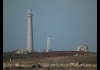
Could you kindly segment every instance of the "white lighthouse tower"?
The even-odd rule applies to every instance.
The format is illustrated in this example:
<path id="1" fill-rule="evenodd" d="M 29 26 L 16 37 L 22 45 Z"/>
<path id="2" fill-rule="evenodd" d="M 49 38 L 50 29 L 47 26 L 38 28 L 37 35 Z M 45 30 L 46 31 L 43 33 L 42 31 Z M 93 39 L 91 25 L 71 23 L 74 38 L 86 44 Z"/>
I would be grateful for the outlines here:
<path id="1" fill-rule="evenodd" d="M 33 51 L 33 31 L 32 22 L 32 18 L 33 14 L 32 16 L 32 10 L 29 9 L 27 14 L 28 18 L 28 27 L 27 40 L 27 49 L 28 53 L 32 53 Z"/>
<path id="2" fill-rule="evenodd" d="M 49 52 L 50 48 L 50 37 L 47 37 L 47 47 L 46 52 Z"/>

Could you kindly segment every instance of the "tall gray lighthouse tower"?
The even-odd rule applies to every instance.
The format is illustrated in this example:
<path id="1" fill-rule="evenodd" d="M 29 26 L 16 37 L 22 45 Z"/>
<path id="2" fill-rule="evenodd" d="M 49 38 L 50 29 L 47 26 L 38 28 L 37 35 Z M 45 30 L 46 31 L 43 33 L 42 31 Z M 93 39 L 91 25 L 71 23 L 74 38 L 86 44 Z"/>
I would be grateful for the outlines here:
<path id="1" fill-rule="evenodd" d="M 27 17 L 28 15 L 28 29 L 27 42 L 27 49 L 28 53 L 32 53 L 33 51 L 33 33 L 32 29 L 33 31 L 32 24 L 32 18 L 33 14 L 32 16 L 32 10 L 29 9 L 28 12 Z"/>

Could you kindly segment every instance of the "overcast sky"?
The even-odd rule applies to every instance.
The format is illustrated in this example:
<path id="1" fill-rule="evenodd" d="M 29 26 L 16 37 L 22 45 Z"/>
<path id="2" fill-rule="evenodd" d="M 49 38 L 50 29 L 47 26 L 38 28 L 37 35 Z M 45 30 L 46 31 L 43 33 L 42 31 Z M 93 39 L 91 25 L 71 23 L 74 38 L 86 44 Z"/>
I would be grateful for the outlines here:
<path id="1" fill-rule="evenodd" d="M 48 36 L 51 38 L 50 43 L 51 41 L 50 48 L 54 51 L 68 51 L 77 49 L 78 46 L 83 45 L 88 45 L 88 49 L 93 52 L 97 52 L 97 0 L 3 0 L 3 51 L 5 52 L 14 50 L 18 49 L 22 49 L 27 47 L 27 30 L 28 20 L 27 13 L 30 8 L 32 10 L 33 18 L 32 17 L 33 23 L 33 36 L 34 50 L 40 52 L 42 52 L 44 48 L 45 50 L 47 45 L 46 40 Z"/>

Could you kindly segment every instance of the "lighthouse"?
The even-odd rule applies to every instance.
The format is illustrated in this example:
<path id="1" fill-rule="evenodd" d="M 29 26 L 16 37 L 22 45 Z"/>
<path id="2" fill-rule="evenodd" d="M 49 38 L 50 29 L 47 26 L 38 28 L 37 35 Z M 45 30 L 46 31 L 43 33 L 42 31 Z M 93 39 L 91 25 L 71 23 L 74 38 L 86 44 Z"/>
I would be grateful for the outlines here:
<path id="1" fill-rule="evenodd" d="M 50 37 L 47 37 L 47 47 L 46 52 L 49 52 L 50 50 Z"/>
<path id="2" fill-rule="evenodd" d="M 29 9 L 27 14 L 28 18 L 28 26 L 27 39 L 27 51 L 28 53 L 32 53 L 33 51 L 33 29 L 32 18 L 33 14 L 32 16 L 32 11 L 33 10 Z"/>

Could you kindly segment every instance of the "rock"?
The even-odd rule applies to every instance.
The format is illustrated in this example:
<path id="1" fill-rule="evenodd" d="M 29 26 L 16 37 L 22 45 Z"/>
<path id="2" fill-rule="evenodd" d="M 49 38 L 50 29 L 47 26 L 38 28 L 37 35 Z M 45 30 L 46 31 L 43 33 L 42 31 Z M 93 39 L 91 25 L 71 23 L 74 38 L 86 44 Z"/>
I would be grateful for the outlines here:
<path id="1" fill-rule="evenodd" d="M 7 65 L 6 63 L 3 63 L 3 68 L 5 69 Z"/>
<path id="2" fill-rule="evenodd" d="M 10 60 L 11 62 L 11 59 Z"/>
<path id="3" fill-rule="evenodd" d="M 28 54 L 27 49 L 28 48 L 24 48 L 24 49 L 18 51 L 14 54 Z"/>
<path id="4" fill-rule="evenodd" d="M 87 45 L 82 45 L 78 47 L 77 46 L 77 51 L 89 52 L 88 47 Z"/>
<path id="5" fill-rule="evenodd" d="M 15 64 L 16 68 L 17 67 L 21 65 L 18 63 Z"/>
<path id="6" fill-rule="evenodd" d="M 79 54 L 78 53 L 73 56 L 78 56 Z"/>

